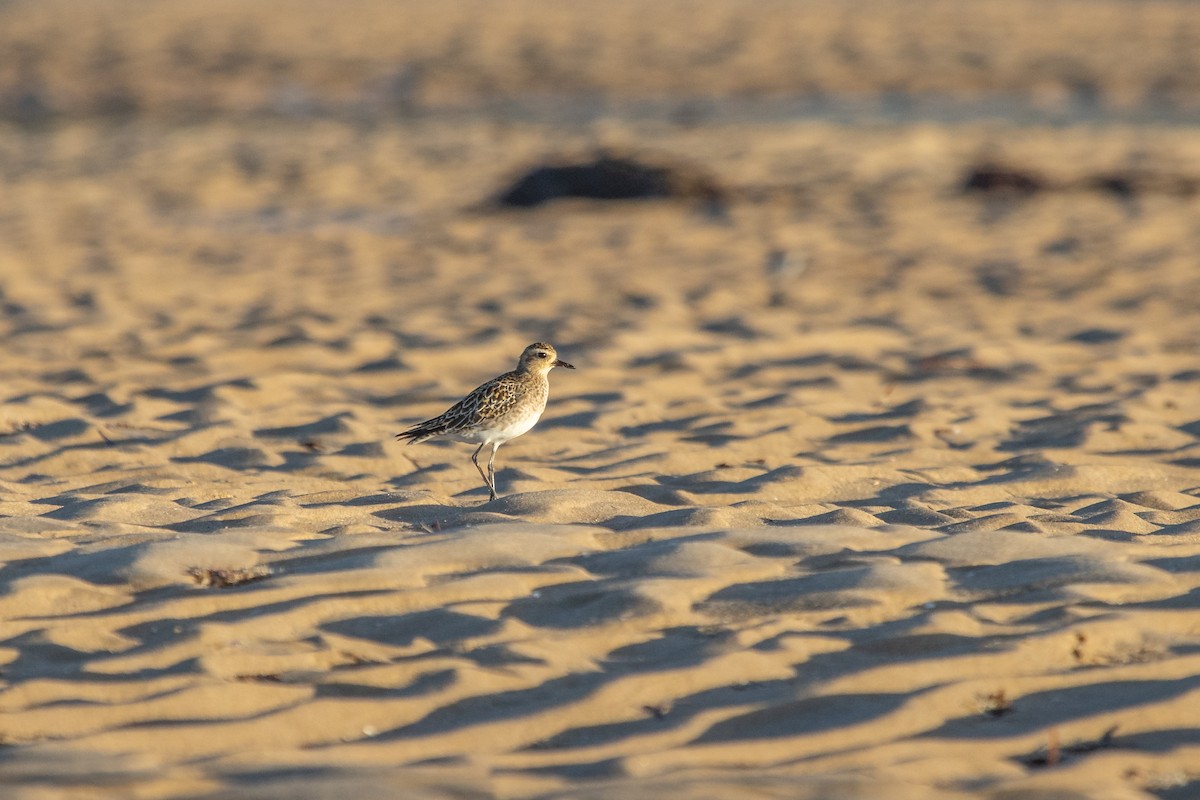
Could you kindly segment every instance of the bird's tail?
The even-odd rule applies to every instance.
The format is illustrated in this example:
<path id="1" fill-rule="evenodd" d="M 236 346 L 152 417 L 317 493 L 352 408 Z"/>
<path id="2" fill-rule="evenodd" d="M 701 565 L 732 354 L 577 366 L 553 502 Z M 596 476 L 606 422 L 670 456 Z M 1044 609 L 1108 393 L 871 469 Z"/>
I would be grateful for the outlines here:
<path id="1" fill-rule="evenodd" d="M 415 425 L 404 431 L 395 435 L 397 440 L 406 440 L 409 445 L 420 443 L 438 434 L 443 428 L 439 425 L 434 424 L 436 420 L 430 420 L 425 422 Z"/>

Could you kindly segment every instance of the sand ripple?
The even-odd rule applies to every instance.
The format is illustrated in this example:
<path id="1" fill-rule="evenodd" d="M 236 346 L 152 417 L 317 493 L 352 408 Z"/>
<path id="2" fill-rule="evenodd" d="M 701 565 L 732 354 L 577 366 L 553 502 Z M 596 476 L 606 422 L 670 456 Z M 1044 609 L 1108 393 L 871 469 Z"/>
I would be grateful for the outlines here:
<path id="1" fill-rule="evenodd" d="M 0 334 L 5 339 L 0 427 L 0 774 L 6 797 L 270 798 L 421 797 L 1158 798 L 1176 800 L 1200 794 L 1200 387 L 1196 201 L 1185 192 L 1097 189 L 1096 177 L 1138 169 L 1200 176 L 1200 150 L 1190 129 L 911 122 L 864 127 L 817 120 L 694 126 L 649 116 L 562 126 L 461 114 L 365 122 L 339 117 L 92 122 L 0 131 Z M 730 188 L 723 218 L 684 200 L 613 207 L 568 202 L 527 213 L 481 211 L 477 202 L 532 160 L 614 137 L 706 165 Z M 538 428 L 501 449 L 493 503 L 461 444 L 394 442 L 403 425 L 437 413 L 538 339 L 550 339 L 579 370 L 552 377 L 552 401 Z M 1024 165 L 1057 188 L 1027 195 L 964 193 L 962 180 L 984 152 Z"/>

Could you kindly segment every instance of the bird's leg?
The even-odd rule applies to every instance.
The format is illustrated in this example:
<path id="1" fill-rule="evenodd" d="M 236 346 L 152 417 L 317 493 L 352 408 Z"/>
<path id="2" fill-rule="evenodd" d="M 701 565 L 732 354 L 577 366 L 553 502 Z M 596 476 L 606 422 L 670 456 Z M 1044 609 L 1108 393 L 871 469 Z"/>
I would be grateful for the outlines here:
<path id="1" fill-rule="evenodd" d="M 492 450 L 488 465 L 488 478 L 489 488 L 491 493 L 490 500 L 496 500 L 494 461 L 500 443 L 493 443 Z"/>
<path id="2" fill-rule="evenodd" d="M 487 485 L 491 494 L 491 499 L 495 498 L 492 482 L 484 472 L 478 461 L 478 457 L 485 444 L 481 444 L 472 455 L 471 459 L 480 475 Z"/>

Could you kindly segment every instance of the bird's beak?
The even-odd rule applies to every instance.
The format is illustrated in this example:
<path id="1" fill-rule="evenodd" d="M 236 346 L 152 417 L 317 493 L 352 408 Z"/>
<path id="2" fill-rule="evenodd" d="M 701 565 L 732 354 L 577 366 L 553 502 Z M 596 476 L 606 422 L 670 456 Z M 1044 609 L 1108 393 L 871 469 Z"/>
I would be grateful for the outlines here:
<path id="1" fill-rule="evenodd" d="M 561 367 L 574 370 L 575 368 L 573 365 L 562 360 L 556 359 L 551 366 L 556 367 Z"/>

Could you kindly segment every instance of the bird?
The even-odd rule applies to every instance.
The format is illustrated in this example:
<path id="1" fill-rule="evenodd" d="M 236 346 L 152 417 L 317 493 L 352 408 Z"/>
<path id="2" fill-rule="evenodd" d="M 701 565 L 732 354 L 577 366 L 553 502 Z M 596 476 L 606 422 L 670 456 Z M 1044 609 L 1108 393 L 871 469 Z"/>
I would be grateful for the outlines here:
<path id="1" fill-rule="evenodd" d="M 396 435 L 398 440 L 407 440 L 409 445 L 440 437 L 479 445 L 470 458 L 489 489 L 489 502 L 496 499 L 494 462 L 497 450 L 502 444 L 527 432 L 538 422 L 545 408 L 549 391 L 548 374 L 555 366 L 575 370 L 573 365 L 558 358 L 554 346 L 544 342 L 536 342 L 526 347 L 519 358 L 516 369 L 485 382 L 439 416 L 419 423 Z M 477 458 L 486 446 L 491 446 L 486 475 Z"/>

